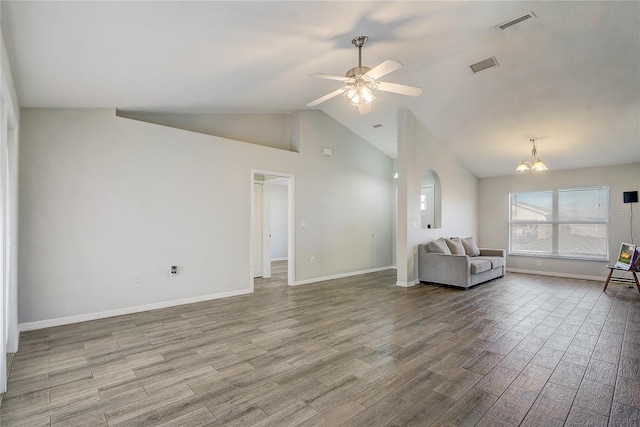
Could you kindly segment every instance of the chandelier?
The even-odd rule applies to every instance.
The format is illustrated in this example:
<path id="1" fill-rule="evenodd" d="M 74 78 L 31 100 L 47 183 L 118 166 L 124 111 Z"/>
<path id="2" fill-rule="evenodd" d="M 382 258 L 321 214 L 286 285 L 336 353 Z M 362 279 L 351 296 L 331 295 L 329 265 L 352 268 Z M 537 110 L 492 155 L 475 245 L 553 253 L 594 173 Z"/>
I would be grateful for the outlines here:
<path id="1" fill-rule="evenodd" d="M 548 169 L 546 165 L 539 158 L 537 154 L 537 149 L 535 143 L 536 138 L 530 138 L 530 141 L 533 145 L 530 157 L 520 162 L 516 169 L 517 172 L 525 172 L 529 171 L 536 172 L 544 171 Z"/>

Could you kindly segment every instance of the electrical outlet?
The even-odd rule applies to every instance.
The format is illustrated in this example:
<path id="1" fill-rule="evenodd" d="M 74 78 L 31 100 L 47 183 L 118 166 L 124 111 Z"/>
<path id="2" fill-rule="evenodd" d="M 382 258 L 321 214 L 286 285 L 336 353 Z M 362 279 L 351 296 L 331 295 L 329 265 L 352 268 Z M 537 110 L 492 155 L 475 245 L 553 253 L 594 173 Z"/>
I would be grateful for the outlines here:
<path id="1" fill-rule="evenodd" d="M 536 263 L 537 266 L 540 267 L 542 266 L 542 260 L 537 260 Z"/>
<path id="2" fill-rule="evenodd" d="M 315 257 L 312 256 L 310 259 L 310 263 L 313 264 L 315 263 Z"/>
<path id="3" fill-rule="evenodd" d="M 170 269 L 169 278 L 175 278 L 177 273 L 177 266 L 171 266 Z"/>

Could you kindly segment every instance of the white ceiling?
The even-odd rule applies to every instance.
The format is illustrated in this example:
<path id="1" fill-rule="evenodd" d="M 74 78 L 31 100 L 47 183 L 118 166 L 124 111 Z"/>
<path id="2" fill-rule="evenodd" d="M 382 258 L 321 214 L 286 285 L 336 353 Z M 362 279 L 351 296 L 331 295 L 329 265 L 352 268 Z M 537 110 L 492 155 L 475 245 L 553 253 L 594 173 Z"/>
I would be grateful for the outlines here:
<path id="1" fill-rule="evenodd" d="M 188 2 L 180 1 L 146 2 L 45 2 L 1 1 L 2 27 L 22 107 L 95 107 L 145 111 L 218 113 L 287 112 L 306 108 L 306 103 L 340 87 L 340 82 L 312 79 L 307 76 L 317 72 L 342 75 L 357 63 L 357 52 L 350 39 L 363 34 L 370 38 L 363 50 L 363 64 L 372 67 L 389 58 L 403 62 L 404 68 L 380 79 L 424 87 L 424 93 L 417 99 L 379 92 L 371 114 L 362 117 L 339 96 L 318 107 L 392 157 L 396 155 L 396 109 L 408 107 L 425 127 L 445 143 L 479 178 L 513 174 L 516 164 L 530 154 L 529 137 L 538 137 L 539 155 L 552 170 L 640 162 L 640 2 L 433 2 L 427 1 L 395 2 Z M 494 26 L 533 10 L 538 17 L 502 31 Z M 473 75 L 468 65 L 495 55 L 499 66 Z"/>

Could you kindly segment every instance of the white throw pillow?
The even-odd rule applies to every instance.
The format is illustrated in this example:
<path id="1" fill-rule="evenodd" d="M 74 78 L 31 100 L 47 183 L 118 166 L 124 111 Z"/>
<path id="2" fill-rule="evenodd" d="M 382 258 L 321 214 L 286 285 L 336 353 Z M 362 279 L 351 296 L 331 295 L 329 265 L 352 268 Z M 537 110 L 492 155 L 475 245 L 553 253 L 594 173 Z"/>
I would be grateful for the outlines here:
<path id="1" fill-rule="evenodd" d="M 453 238 L 449 239 L 446 239 L 446 243 L 452 254 L 457 255 L 465 255 L 466 253 L 465 249 L 460 239 L 458 238 Z"/>
<path id="2" fill-rule="evenodd" d="M 473 237 L 468 237 L 466 238 L 460 239 L 463 246 L 466 254 L 470 256 L 478 256 L 480 255 L 480 251 L 478 247 L 475 242 Z"/>
<path id="3" fill-rule="evenodd" d="M 428 243 L 427 246 L 429 252 L 436 253 L 440 253 L 449 255 L 452 253 L 451 252 L 444 239 L 440 238 L 441 239 L 438 239 Z"/>

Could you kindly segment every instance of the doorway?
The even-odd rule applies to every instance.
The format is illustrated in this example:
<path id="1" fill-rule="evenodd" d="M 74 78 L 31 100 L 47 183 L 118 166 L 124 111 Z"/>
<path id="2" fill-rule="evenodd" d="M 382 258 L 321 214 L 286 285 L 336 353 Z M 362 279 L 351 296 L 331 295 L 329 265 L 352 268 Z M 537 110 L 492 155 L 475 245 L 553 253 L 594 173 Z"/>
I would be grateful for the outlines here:
<path id="1" fill-rule="evenodd" d="M 270 171 L 252 170 L 251 205 L 251 242 L 250 261 L 252 282 L 250 287 L 254 292 L 257 285 L 260 289 L 278 286 L 293 285 L 295 278 L 294 269 L 295 265 L 294 258 L 294 175 Z"/>

